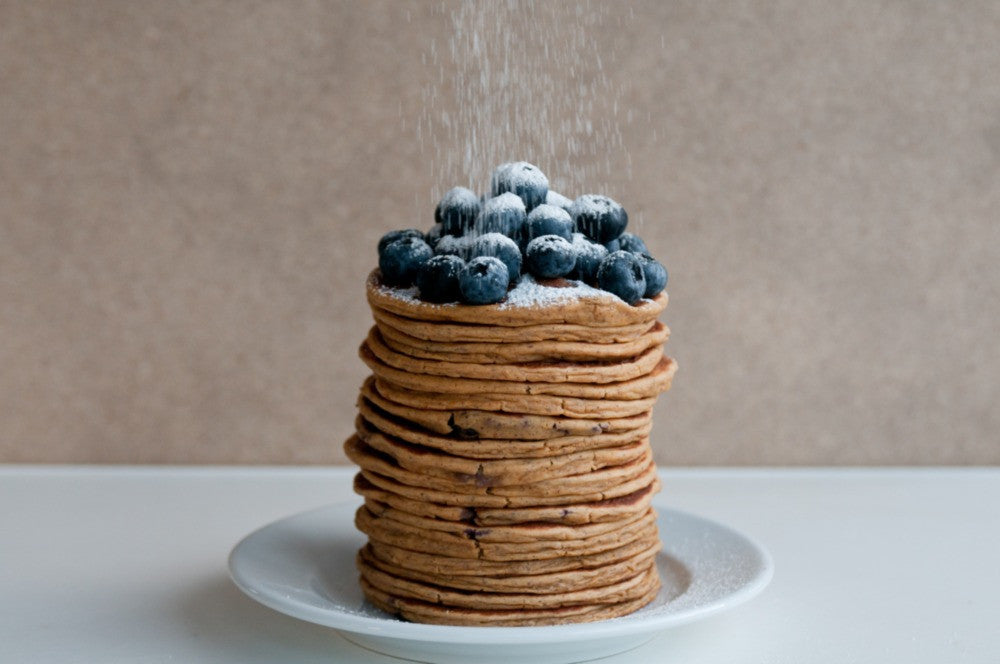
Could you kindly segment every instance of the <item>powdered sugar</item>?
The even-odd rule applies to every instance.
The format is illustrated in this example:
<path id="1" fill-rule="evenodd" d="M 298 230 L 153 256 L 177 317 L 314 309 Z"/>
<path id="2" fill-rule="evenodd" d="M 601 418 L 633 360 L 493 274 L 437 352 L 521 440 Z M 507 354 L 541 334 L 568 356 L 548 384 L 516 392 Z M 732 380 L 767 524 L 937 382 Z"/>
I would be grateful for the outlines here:
<path id="1" fill-rule="evenodd" d="M 573 201 L 561 194 L 550 189 L 547 194 L 546 199 L 546 204 L 559 207 L 569 212 Z"/>
<path id="2" fill-rule="evenodd" d="M 620 206 L 611 199 L 603 195 L 585 194 L 576 199 L 572 205 L 572 212 L 574 217 L 583 214 L 594 216 L 598 216 L 607 214 L 614 209 Z"/>
<path id="3" fill-rule="evenodd" d="M 429 304 L 422 301 L 419 297 L 419 290 L 415 285 L 407 288 L 391 287 L 380 283 L 377 287 L 378 292 L 383 295 L 392 297 L 399 300 L 412 303 Z M 428 305 L 431 306 L 439 306 L 437 305 Z"/>
<path id="4" fill-rule="evenodd" d="M 510 187 L 509 191 L 517 191 L 519 187 L 526 186 L 542 187 L 546 193 L 550 185 L 547 176 L 537 167 L 527 162 L 522 161 L 505 164 L 495 178 L 496 182 L 494 186 L 506 184 Z"/>
<path id="5" fill-rule="evenodd" d="M 498 305 L 501 309 L 508 308 L 538 308 L 571 302 L 583 299 L 600 299 L 609 300 L 615 297 L 607 292 L 595 288 L 578 281 L 564 280 L 555 280 L 564 285 L 556 286 L 539 283 L 531 275 L 525 274 L 514 289 L 509 292 L 507 298 Z"/>
<path id="6" fill-rule="evenodd" d="M 540 218 L 550 218 L 560 220 L 571 223 L 572 219 L 568 211 L 556 205 L 545 203 L 534 208 L 527 218 L 529 221 Z"/>
<path id="7" fill-rule="evenodd" d="M 521 198 L 513 193 L 507 192 L 485 201 L 484 212 L 507 212 L 514 211 L 525 212 L 525 205 Z"/>
<path id="8" fill-rule="evenodd" d="M 589 286 L 582 282 L 571 280 L 553 280 L 554 285 L 539 283 L 529 274 L 524 274 L 517 285 L 509 291 L 506 298 L 497 305 L 501 309 L 526 308 L 539 308 L 568 303 L 582 299 L 596 299 L 608 301 L 617 300 L 616 296 L 605 291 Z M 380 293 L 408 303 L 431 307 L 473 306 L 455 303 L 439 304 L 428 303 L 419 298 L 419 292 L 416 287 L 404 288 L 397 288 L 380 285 L 378 288 Z"/>

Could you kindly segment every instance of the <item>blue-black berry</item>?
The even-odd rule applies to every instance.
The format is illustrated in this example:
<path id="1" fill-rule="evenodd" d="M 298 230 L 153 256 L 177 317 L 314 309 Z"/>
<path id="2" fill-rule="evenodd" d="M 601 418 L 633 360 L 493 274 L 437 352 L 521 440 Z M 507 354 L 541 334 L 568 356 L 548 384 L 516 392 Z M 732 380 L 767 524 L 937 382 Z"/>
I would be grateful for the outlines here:
<path id="1" fill-rule="evenodd" d="M 423 239 L 424 235 L 422 232 L 416 229 L 406 229 L 404 230 L 392 230 L 382 236 L 378 243 L 377 248 L 378 255 L 381 256 L 386 246 L 396 240 L 406 237 L 414 237 Z"/>
<path id="2" fill-rule="evenodd" d="M 512 238 L 517 238 L 526 217 L 526 211 L 523 201 L 517 195 L 508 192 L 487 200 L 474 224 L 475 233 L 480 235 L 493 232 L 497 232 Z"/>
<path id="3" fill-rule="evenodd" d="M 617 251 L 610 254 L 601 261 L 597 273 L 597 282 L 599 287 L 604 290 L 616 295 L 632 306 L 643 297 L 646 290 L 646 284 L 643 268 L 638 257 L 632 253 L 624 251 Z"/>
<path id="4" fill-rule="evenodd" d="M 470 254 L 475 257 L 484 256 L 490 256 L 500 259 L 507 268 L 510 283 L 516 283 L 519 279 L 522 267 L 522 254 L 520 249 L 514 241 L 506 236 L 499 233 L 488 233 L 477 238 L 473 241 Z"/>
<path id="5" fill-rule="evenodd" d="M 433 250 L 437 243 L 444 234 L 441 223 L 437 223 L 424 235 L 424 239 Z"/>
<path id="6" fill-rule="evenodd" d="M 549 186 L 548 179 L 539 168 L 526 162 L 514 162 L 499 166 L 494 173 L 492 184 L 492 195 L 497 196 L 508 191 L 517 195 L 523 200 L 527 211 L 530 211 L 539 205 L 545 203 Z"/>
<path id="7" fill-rule="evenodd" d="M 435 221 L 443 225 L 443 233 L 459 236 L 463 235 L 471 229 L 480 211 L 481 206 L 479 196 L 467 188 L 461 187 L 455 187 L 448 191 L 442 198 L 435 210 Z"/>
<path id="8" fill-rule="evenodd" d="M 390 286 L 396 286 L 407 287 L 413 284 L 418 269 L 433 256 L 433 252 L 428 244 L 420 237 L 407 236 L 393 241 L 386 245 L 379 257 L 379 266 L 383 283 Z"/>
<path id="9" fill-rule="evenodd" d="M 665 267 L 646 253 L 636 253 L 642 267 L 646 284 L 643 297 L 648 298 L 652 298 L 664 289 L 668 280 L 668 274 Z"/>
<path id="10" fill-rule="evenodd" d="M 528 214 L 525 223 L 522 227 L 521 245 L 526 246 L 532 239 L 546 235 L 557 235 L 567 240 L 571 240 L 573 232 L 573 223 L 569 213 L 558 207 L 546 204 L 538 206 Z"/>
<path id="11" fill-rule="evenodd" d="M 496 257 L 476 257 L 469 261 L 459 274 L 459 285 L 463 301 L 469 304 L 481 305 L 499 302 L 506 296 L 509 280 L 507 269 L 504 263 Z"/>
<path id="12" fill-rule="evenodd" d="M 586 194 L 574 200 L 571 211 L 577 231 L 582 233 L 598 243 L 606 244 L 620 236 L 627 226 L 628 216 L 622 206 L 606 196 Z"/>
<path id="13" fill-rule="evenodd" d="M 649 251 L 643 240 L 637 235 L 625 231 L 618 239 L 620 249 L 634 253 L 643 254 L 649 254 Z"/>
<path id="14" fill-rule="evenodd" d="M 529 241 L 525 254 L 526 269 L 533 275 L 540 278 L 554 278 L 568 276 L 575 266 L 576 254 L 571 244 L 565 238 L 555 235 L 545 235 Z"/>
<path id="15" fill-rule="evenodd" d="M 459 274 L 466 264 L 464 260 L 454 255 L 436 255 L 425 262 L 418 270 L 415 281 L 422 300 L 435 303 L 442 303 L 458 301 L 461 296 L 459 284 Z"/>
<path id="16" fill-rule="evenodd" d="M 576 261 L 574 269 L 570 276 L 575 279 L 591 285 L 595 284 L 597 271 L 600 263 L 609 253 L 603 245 L 595 243 L 582 234 L 574 232 L 571 244 L 576 254 Z"/>

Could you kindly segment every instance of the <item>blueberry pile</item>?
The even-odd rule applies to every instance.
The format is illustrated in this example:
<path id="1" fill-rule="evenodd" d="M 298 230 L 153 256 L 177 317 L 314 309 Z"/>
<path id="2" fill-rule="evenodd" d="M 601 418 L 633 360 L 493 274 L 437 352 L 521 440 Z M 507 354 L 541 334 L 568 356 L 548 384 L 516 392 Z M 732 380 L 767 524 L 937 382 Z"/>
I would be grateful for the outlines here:
<path id="1" fill-rule="evenodd" d="M 657 295 L 667 285 L 667 269 L 653 258 L 641 238 L 625 230 L 629 217 L 623 207 L 607 196 L 586 194 L 571 200 L 549 189 L 548 179 L 537 167 L 525 162 L 504 163 L 493 172 L 490 195 L 480 196 L 465 187 L 454 187 L 443 196 L 435 211 L 435 225 L 426 233 L 413 229 L 389 231 L 378 243 L 379 266 L 383 283 L 398 287 L 416 286 L 422 300 L 435 303 L 459 302 L 476 305 L 500 302 L 525 272 L 540 280 L 560 278 L 577 280 L 614 294 L 629 304 Z"/>

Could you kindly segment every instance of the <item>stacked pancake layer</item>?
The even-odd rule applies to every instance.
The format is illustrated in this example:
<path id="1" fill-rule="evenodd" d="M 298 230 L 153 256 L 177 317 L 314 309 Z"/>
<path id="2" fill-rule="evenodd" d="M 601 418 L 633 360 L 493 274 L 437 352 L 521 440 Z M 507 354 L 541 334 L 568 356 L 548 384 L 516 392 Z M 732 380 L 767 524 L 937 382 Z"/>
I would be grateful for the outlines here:
<path id="1" fill-rule="evenodd" d="M 478 307 L 421 303 L 404 292 L 381 287 L 374 272 L 366 287 L 376 323 L 359 351 L 372 373 L 361 388 L 355 434 L 344 444 L 348 455 L 361 469 L 353 487 L 366 500 L 356 515 L 356 525 L 370 539 L 357 558 L 366 597 L 378 607 L 412 621 L 462 625 L 534 625 L 592 621 L 627 614 L 653 600 L 659 587 L 655 558 L 660 546 L 651 499 L 659 487 L 649 444 L 651 409 L 659 393 L 669 388 L 676 364 L 662 353 L 669 330 L 655 319 L 666 306 L 666 293 L 631 307 L 612 295 L 562 282 L 544 286 L 526 284 L 504 304 Z"/>

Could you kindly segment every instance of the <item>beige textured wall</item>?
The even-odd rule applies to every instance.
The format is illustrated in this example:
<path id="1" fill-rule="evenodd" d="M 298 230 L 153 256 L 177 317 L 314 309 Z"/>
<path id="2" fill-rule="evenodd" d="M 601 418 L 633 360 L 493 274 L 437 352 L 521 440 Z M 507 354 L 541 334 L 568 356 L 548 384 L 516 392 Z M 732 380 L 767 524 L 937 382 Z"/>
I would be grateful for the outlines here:
<path id="1" fill-rule="evenodd" d="M 369 324 L 360 281 L 374 261 L 375 240 L 389 228 L 430 223 L 431 191 L 442 191 L 413 133 L 422 90 L 436 73 L 420 64 L 430 41 L 445 44 L 449 24 L 431 3 L 0 2 L 0 460 L 124 462 L 337 462 L 352 420 L 355 390 L 365 372 L 354 351 Z M 594 36 L 600 46 L 617 49 L 607 73 L 627 83 L 625 101 L 643 121 L 622 128 L 633 171 L 608 192 L 644 221 L 640 230 L 671 270 L 670 345 L 682 368 L 658 409 L 655 442 L 659 462 L 669 464 L 1000 463 L 1000 74 L 1000 3 L 879 2 L 637 3 L 616 28 Z M 547 156 L 524 156 L 547 168 Z"/>

